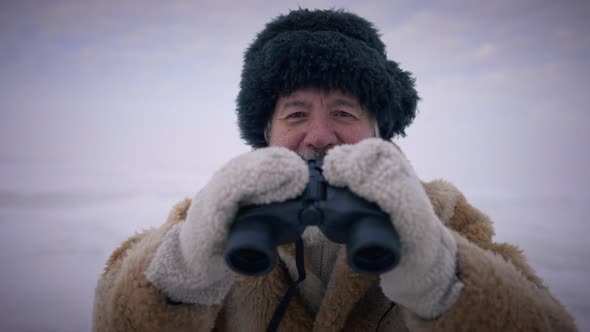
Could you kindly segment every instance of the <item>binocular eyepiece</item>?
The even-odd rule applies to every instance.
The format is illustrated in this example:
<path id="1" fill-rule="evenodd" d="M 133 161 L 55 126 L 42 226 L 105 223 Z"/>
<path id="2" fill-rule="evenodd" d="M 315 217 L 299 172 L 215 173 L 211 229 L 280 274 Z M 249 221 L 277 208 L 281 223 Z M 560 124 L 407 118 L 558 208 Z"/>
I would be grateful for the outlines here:
<path id="1" fill-rule="evenodd" d="M 293 242 L 300 238 L 305 228 L 312 225 L 318 226 L 324 235 L 331 241 L 345 244 L 347 248 L 347 257 L 349 265 L 358 272 L 373 274 L 380 274 L 392 269 L 400 262 L 400 247 L 399 238 L 387 214 L 380 210 L 378 206 L 357 196 L 345 188 L 333 187 L 326 182 L 323 176 L 320 161 L 310 160 L 308 163 L 310 174 L 309 182 L 303 194 L 297 198 L 283 202 L 264 205 L 247 206 L 240 209 L 230 231 L 224 254 L 226 262 L 231 269 L 240 274 L 255 276 L 268 273 L 276 266 L 277 246 Z"/>

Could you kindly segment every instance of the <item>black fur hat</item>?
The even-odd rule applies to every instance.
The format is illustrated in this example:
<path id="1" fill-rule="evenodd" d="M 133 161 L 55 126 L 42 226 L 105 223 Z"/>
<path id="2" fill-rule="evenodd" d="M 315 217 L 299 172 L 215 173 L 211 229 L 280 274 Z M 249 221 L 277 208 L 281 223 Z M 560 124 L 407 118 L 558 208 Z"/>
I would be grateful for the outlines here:
<path id="1" fill-rule="evenodd" d="M 245 53 L 237 104 L 238 123 L 242 138 L 250 145 L 255 148 L 268 146 L 264 136 L 264 131 L 270 119 L 278 98 L 289 94 L 300 88 L 320 88 L 328 90 L 338 89 L 355 96 L 363 106 L 376 116 L 381 137 L 388 140 L 395 135 L 405 135 L 404 130 L 414 119 L 419 98 L 410 72 L 401 70 L 396 62 L 387 59 L 385 47 L 372 23 L 354 14 L 339 10 L 314 10 L 300 9 L 277 17 L 260 32 Z"/>

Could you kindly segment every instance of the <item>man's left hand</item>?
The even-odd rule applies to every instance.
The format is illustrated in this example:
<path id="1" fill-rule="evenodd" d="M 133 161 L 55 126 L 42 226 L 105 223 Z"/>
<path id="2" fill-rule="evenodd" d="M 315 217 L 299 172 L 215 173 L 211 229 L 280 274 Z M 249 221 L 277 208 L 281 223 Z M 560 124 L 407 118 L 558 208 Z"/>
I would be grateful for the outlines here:
<path id="1" fill-rule="evenodd" d="M 394 227 L 399 235 L 401 244 L 401 260 L 395 268 L 381 276 L 381 286 L 385 295 L 393 301 L 405 307 L 423 319 L 434 319 L 446 311 L 457 299 L 463 286 L 456 274 L 456 255 L 457 247 L 454 237 L 438 218 L 422 185 L 408 161 L 395 144 L 379 139 L 368 139 L 354 145 L 341 145 L 329 150 L 323 164 L 323 173 L 328 183 L 341 187 L 348 187 L 351 191 L 367 200 L 375 203 L 389 216 Z"/>

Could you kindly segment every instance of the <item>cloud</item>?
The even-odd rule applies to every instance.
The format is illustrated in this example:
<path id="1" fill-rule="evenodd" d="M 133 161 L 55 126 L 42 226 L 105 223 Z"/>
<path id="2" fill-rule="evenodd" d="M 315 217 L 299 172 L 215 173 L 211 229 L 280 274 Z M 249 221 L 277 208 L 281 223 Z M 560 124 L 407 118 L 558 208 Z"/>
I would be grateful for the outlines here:
<path id="1" fill-rule="evenodd" d="M 497 53 L 497 46 L 491 43 L 486 43 L 482 45 L 476 50 L 475 55 L 477 57 L 484 58 L 488 58 L 492 56 Z"/>

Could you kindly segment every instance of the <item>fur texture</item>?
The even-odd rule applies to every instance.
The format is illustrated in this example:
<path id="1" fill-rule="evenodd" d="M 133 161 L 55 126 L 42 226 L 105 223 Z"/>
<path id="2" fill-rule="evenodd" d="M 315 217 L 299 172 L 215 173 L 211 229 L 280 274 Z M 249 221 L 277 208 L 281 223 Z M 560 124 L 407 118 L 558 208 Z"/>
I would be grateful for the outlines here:
<path id="1" fill-rule="evenodd" d="M 487 216 L 471 206 L 460 192 L 445 180 L 422 184 L 439 220 L 450 229 L 457 246 L 457 262 L 464 288 L 456 302 L 436 320 L 424 321 L 417 317 L 407 308 L 398 304 L 388 311 L 391 301 L 385 296 L 377 278 L 356 273 L 347 265 L 343 249 L 338 257 L 316 315 L 308 308 L 299 291 L 294 297 L 280 326 L 279 331 L 375 331 L 382 317 L 379 331 L 577 331 L 575 323 L 562 305 L 550 293 L 527 262 L 523 254 L 515 246 L 492 242 L 493 228 Z M 293 260 L 294 245 L 280 247 L 281 261 L 270 274 L 258 278 L 235 276 L 236 281 L 220 305 L 172 305 L 166 301 L 166 295 L 145 278 L 145 273 L 164 238 L 174 225 L 184 223 L 190 201 L 186 200 L 175 207 L 167 223 L 157 230 L 149 230 L 132 237 L 113 253 L 97 285 L 94 306 L 93 331 L 212 331 L 214 327 L 218 331 L 264 331 L 276 308 L 292 280 L 284 261 Z M 320 282 L 318 277 L 309 279 L 310 284 Z M 305 269 L 311 274 L 317 273 L 309 265 Z"/>
<path id="2" fill-rule="evenodd" d="M 313 315 L 317 313 L 334 269 L 338 256 L 342 254 L 346 256 L 345 247 L 341 244 L 330 242 L 317 227 L 307 227 L 303 237 L 305 246 L 304 253 L 304 261 L 307 278 L 298 286 L 297 291 L 301 294 L 302 300 Z M 279 248 L 278 253 L 286 268 L 292 280 L 297 280 L 298 274 L 293 246 L 284 246 Z M 314 230 L 314 237 L 304 236 L 309 234 L 308 230 Z"/>
<path id="3" fill-rule="evenodd" d="M 165 237 L 146 273 L 147 279 L 168 295 L 172 300 L 187 303 L 196 303 L 209 305 L 221 303 L 234 282 L 234 278 L 223 258 L 224 243 L 231 223 L 240 205 L 263 204 L 290 199 L 300 195 L 307 183 L 309 175 L 307 165 L 296 153 L 283 148 L 268 148 L 248 152 L 228 162 L 219 172 L 215 174 L 208 185 L 196 195 L 188 211 L 186 222 L 175 226 Z"/>
<path id="4" fill-rule="evenodd" d="M 183 331 L 187 332 L 211 330 L 215 324 L 215 319 L 221 310 L 221 305 L 203 306 L 205 305 L 179 306 L 173 306 L 168 304 L 166 296 L 156 288 L 145 278 L 144 274 L 162 240 L 173 224 L 179 221 L 172 219 L 159 229 L 145 231 L 132 237 L 131 241 L 127 241 L 120 246 L 111 257 L 97 285 L 95 294 L 92 330 L 96 332 L 158 331 Z M 186 212 L 186 205 L 179 204 L 175 210 Z"/>
<path id="5" fill-rule="evenodd" d="M 395 135 L 403 135 L 405 129 L 414 119 L 419 98 L 414 86 L 414 80 L 409 72 L 401 70 L 397 63 L 388 59 L 378 32 L 370 22 L 356 15 L 340 10 L 315 10 L 299 9 L 276 18 L 261 31 L 245 53 L 237 104 L 238 123 L 242 138 L 254 148 L 267 146 L 264 132 L 279 97 L 288 94 L 300 88 L 320 88 L 328 90 L 338 89 L 357 97 L 360 103 L 374 115 L 379 126 L 380 138 L 389 139 Z"/>
<path id="6" fill-rule="evenodd" d="M 361 197 L 374 202 L 391 217 L 392 222 L 400 237 L 401 245 L 401 260 L 395 268 L 381 276 L 381 285 L 385 294 L 392 300 L 409 308 L 421 317 L 430 319 L 438 316 L 453 304 L 463 285 L 456 277 L 456 244 L 448 229 L 439 220 L 426 193 L 412 168 L 396 146 L 380 139 L 368 139 L 354 145 L 341 145 L 329 150 L 324 163 L 324 174 L 327 181 L 333 185 L 347 187 Z"/>

